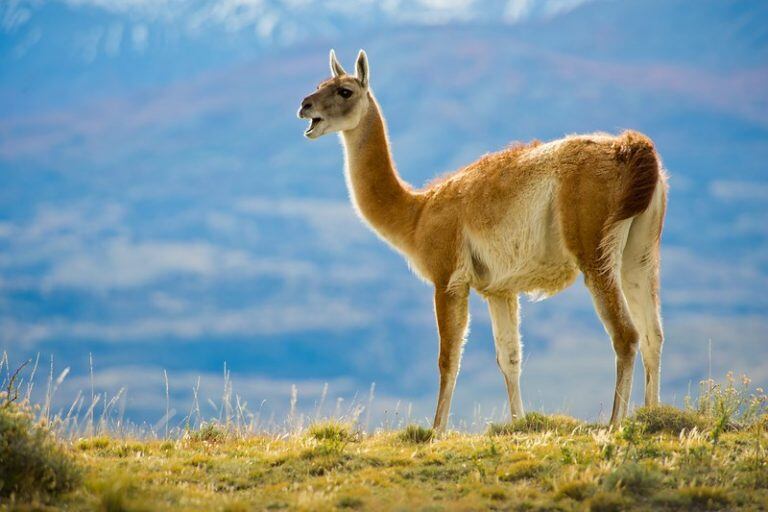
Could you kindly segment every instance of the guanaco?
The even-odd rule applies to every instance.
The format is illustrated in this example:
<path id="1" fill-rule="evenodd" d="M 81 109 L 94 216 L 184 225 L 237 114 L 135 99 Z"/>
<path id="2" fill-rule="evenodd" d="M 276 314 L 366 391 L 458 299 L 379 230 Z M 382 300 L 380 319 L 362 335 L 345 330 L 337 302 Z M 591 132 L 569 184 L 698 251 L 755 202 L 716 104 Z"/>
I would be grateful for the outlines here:
<path id="1" fill-rule="evenodd" d="M 330 58 L 331 78 L 322 82 L 314 92 L 302 100 L 297 116 L 311 121 L 304 135 L 311 139 L 335 132 L 340 133 L 345 159 L 345 179 L 356 213 L 381 237 L 404 256 L 415 273 L 434 286 L 434 308 L 439 336 L 439 391 L 433 428 L 438 431 L 446 428 L 469 319 L 467 298 L 472 287 L 488 302 L 498 364 L 506 382 L 512 418 L 524 416 L 520 385 L 522 350 L 519 332 L 519 294 L 548 297 L 570 286 L 581 271 L 599 316 L 612 342 L 616 357 L 616 381 L 610 423 L 617 426 L 627 413 L 635 355 L 639 346 L 645 370 L 645 405 L 652 406 L 659 402 L 661 348 L 663 341 L 659 293 L 660 240 L 666 205 L 666 177 L 651 139 L 635 131 L 625 131 L 617 136 L 604 133 L 572 135 L 551 142 L 516 145 L 484 156 L 456 172 L 417 191 L 402 180 L 394 166 L 385 121 L 370 86 L 369 64 L 364 50 L 359 52 L 354 76 L 346 73 L 331 49 Z"/>

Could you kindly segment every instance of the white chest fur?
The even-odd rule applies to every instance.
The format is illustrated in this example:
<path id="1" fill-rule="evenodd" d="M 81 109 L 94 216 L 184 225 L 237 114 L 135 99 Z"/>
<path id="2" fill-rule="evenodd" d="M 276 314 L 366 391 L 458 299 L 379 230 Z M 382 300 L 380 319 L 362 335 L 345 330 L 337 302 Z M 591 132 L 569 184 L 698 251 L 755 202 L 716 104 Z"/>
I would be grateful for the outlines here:
<path id="1" fill-rule="evenodd" d="M 554 205 L 555 193 L 553 182 L 540 182 L 525 192 L 525 200 L 515 202 L 499 222 L 484 229 L 465 229 L 465 252 L 460 265 L 452 280 L 453 284 L 466 283 L 485 295 L 496 295 L 515 294 L 523 292 L 542 298 L 557 293 L 572 283 L 578 272 L 575 260 L 565 249 L 562 239 L 560 225 Z"/>

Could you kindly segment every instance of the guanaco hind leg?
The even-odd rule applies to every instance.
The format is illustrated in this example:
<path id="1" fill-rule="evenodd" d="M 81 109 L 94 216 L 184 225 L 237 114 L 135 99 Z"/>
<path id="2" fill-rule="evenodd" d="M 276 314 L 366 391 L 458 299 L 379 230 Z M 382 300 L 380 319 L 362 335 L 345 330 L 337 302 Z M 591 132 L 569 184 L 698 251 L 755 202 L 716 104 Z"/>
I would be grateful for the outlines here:
<path id="1" fill-rule="evenodd" d="M 520 390 L 520 382 L 522 354 L 522 347 L 519 332 L 519 304 L 518 297 L 490 296 L 488 300 L 496 352 L 497 363 L 504 377 L 508 393 L 510 409 L 512 418 L 523 418 L 524 412 Z"/>
<path id="2" fill-rule="evenodd" d="M 595 307 L 610 338 L 616 355 L 616 380 L 613 405 L 610 422 L 613 426 L 618 426 L 626 415 L 627 409 L 631 394 L 633 368 L 638 342 L 638 332 L 634 324 L 618 277 L 602 272 L 593 272 L 585 275 L 585 282 L 592 296 Z"/>
<path id="3" fill-rule="evenodd" d="M 622 260 L 622 285 L 634 323 L 639 331 L 639 342 L 645 373 L 645 395 L 644 400 L 646 407 L 659 404 L 660 384 L 660 361 L 663 342 L 663 332 L 660 311 L 659 282 L 659 247 L 661 224 L 664 208 L 663 190 L 659 190 L 649 210 L 633 219 Z"/>

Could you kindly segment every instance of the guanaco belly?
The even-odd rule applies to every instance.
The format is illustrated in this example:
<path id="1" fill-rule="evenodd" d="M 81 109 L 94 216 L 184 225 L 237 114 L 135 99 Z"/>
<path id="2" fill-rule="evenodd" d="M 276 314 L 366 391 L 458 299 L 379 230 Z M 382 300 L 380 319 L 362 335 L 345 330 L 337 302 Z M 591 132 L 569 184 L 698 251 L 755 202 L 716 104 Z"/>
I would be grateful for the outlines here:
<path id="1" fill-rule="evenodd" d="M 526 190 L 516 192 L 504 213 L 494 218 L 494 223 L 471 223 L 464 228 L 465 243 L 464 254 L 456 278 L 464 281 L 482 294 L 490 295 L 526 293 L 537 299 L 548 297 L 571 285 L 579 273 L 575 260 L 565 247 L 555 202 L 555 180 L 545 180 L 537 183 L 527 183 Z"/>

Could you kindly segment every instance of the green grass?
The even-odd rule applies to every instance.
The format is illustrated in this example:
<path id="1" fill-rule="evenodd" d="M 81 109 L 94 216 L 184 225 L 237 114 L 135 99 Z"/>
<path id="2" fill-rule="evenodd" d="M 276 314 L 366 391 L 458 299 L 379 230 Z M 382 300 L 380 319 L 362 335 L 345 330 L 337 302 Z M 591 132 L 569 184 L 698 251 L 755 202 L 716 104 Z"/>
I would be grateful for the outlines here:
<path id="1" fill-rule="evenodd" d="M 268 434 L 241 427 L 229 420 L 201 421 L 164 440 L 111 433 L 108 429 L 92 429 L 87 422 L 74 423 L 76 430 L 62 428 L 62 419 L 47 420 L 47 416 L 23 404 L 9 403 L 10 392 L 0 393 L 0 510 L 184 511 L 189 510 L 239 511 L 262 510 L 449 510 L 590 511 L 600 512 L 647 511 L 765 510 L 768 506 L 768 398 L 763 391 L 737 387 L 731 378 L 724 387 L 708 383 L 698 401 L 681 410 L 668 406 L 636 409 L 618 430 L 564 416 L 532 413 L 508 423 L 491 425 L 482 435 L 458 432 L 437 433 L 420 425 L 365 434 L 354 420 L 323 421 Z"/>

